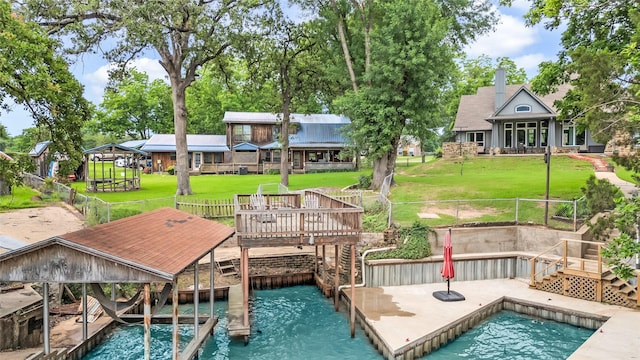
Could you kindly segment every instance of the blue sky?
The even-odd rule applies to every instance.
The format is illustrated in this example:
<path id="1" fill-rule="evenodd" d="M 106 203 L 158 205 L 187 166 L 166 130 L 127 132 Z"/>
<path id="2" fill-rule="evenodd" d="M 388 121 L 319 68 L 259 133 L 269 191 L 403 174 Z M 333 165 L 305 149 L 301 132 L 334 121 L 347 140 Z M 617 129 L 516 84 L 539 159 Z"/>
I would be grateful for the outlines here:
<path id="1" fill-rule="evenodd" d="M 523 16 L 528 10 L 530 3 L 526 0 L 515 0 L 511 8 L 499 7 L 497 1 L 493 0 L 500 15 L 500 19 L 495 31 L 481 37 L 475 42 L 464 49 L 469 57 L 476 57 L 485 54 L 492 58 L 503 57 L 511 57 L 519 67 L 524 68 L 530 79 L 537 74 L 537 66 L 541 61 L 555 60 L 560 49 L 560 31 L 551 32 L 544 29 L 541 24 L 534 27 L 526 27 Z M 103 92 L 108 80 L 108 71 L 109 65 L 98 55 L 82 55 L 71 67 L 72 72 L 85 87 L 85 97 L 96 104 L 101 102 Z M 6 127 L 10 135 L 15 136 L 20 134 L 24 128 L 33 127 L 33 121 L 25 112 L 16 107 L 12 112 L 0 114 L 0 123 Z M 140 71 L 146 72 L 151 79 L 164 79 L 167 75 L 155 59 L 150 58 L 154 53 L 144 58 L 137 59 L 133 65 Z"/>

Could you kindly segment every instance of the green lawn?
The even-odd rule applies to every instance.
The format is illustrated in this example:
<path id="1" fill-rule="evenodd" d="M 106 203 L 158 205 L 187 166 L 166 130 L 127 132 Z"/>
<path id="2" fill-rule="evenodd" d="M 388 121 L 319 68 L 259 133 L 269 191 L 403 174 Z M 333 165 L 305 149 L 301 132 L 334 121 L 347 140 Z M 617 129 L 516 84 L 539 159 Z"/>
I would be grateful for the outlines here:
<path id="1" fill-rule="evenodd" d="M 440 200 L 457 200 L 474 199 L 478 201 L 466 204 L 467 210 L 491 209 L 480 214 L 473 221 L 513 221 L 514 198 L 543 200 L 545 195 L 546 165 L 541 157 L 473 157 L 465 159 L 438 159 L 428 158 L 428 162 L 422 163 L 419 157 L 400 157 L 396 167 L 395 185 L 391 190 L 390 199 L 394 204 L 407 203 L 393 208 L 393 219 L 405 226 L 419 219 L 418 213 L 423 212 L 429 201 Z M 261 183 L 266 193 L 277 193 L 277 185 L 280 181 L 280 175 L 250 175 L 203 175 L 190 177 L 194 197 L 212 199 L 230 199 L 237 193 L 255 193 Z M 587 178 L 595 172 L 590 162 L 573 159 L 565 156 L 555 156 L 552 161 L 550 175 L 550 199 L 572 200 L 580 197 Z M 131 192 L 91 193 L 86 194 L 111 203 L 139 200 L 161 199 L 157 205 L 138 206 L 133 212 L 146 211 L 157 206 L 170 206 L 176 190 L 176 177 L 171 175 L 142 174 L 140 190 Z M 330 188 L 339 189 L 357 183 L 360 175 L 371 174 L 371 168 L 358 172 L 348 172 L 305 174 L 293 174 L 289 176 L 289 190 L 313 188 Z M 540 203 L 521 203 L 519 211 L 519 219 L 529 219 L 540 224 Z M 15 198 L 23 199 L 12 204 L 25 207 L 38 205 L 27 200 L 35 193 L 25 189 L 18 189 L 15 194 L 26 194 Z M 431 225 L 451 224 L 455 217 L 449 213 L 437 221 L 428 222 Z M 84 182 L 76 182 L 71 185 L 80 193 L 86 193 Z M 0 207 L 4 207 L 7 202 L 7 196 L 0 199 Z M 511 199 L 503 201 L 482 201 L 478 199 Z M 121 204 L 123 215 L 128 212 L 127 205 Z"/>

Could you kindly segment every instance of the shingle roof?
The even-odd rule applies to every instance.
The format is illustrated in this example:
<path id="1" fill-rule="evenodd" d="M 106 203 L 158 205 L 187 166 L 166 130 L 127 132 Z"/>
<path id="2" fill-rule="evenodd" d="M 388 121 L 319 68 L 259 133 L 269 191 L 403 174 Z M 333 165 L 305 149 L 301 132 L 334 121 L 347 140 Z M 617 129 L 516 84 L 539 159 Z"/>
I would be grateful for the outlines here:
<path id="1" fill-rule="evenodd" d="M 0 255 L 0 263 L 49 246 L 63 246 L 80 252 L 88 256 L 94 256 L 111 260 L 118 266 L 127 266 L 151 273 L 168 280 L 173 280 L 180 273 L 230 237 L 235 233 L 234 228 L 171 208 L 162 208 L 156 210 L 58 236 L 32 244 L 11 252 Z"/>
<path id="2" fill-rule="evenodd" d="M 147 139 L 143 139 L 141 140 L 131 140 L 120 143 L 120 145 L 131 148 L 138 149 L 141 147 L 146 143 Z"/>
<path id="3" fill-rule="evenodd" d="M 191 134 L 187 134 L 187 145 L 188 151 L 224 152 L 230 151 L 226 144 L 226 135 Z M 175 134 L 154 134 L 141 148 L 142 150 L 150 152 L 175 152 L 176 150 Z"/>
<path id="4" fill-rule="evenodd" d="M 485 120 L 489 118 L 495 113 L 495 86 L 490 86 L 486 87 L 479 87 L 475 95 L 462 95 L 454 125 L 454 131 L 485 130 L 491 130 L 491 123 Z M 554 105 L 555 100 L 561 100 L 570 88 L 570 85 L 561 85 L 555 93 L 543 96 L 536 96 L 542 103 L 555 112 L 557 110 Z M 524 85 L 506 85 L 505 101 L 507 101 L 512 98 L 514 94 L 524 86 L 526 89 L 530 90 L 531 86 L 528 84 Z M 522 116 L 528 118 L 532 118 L 531 114 Z M 512 117 L 517 119 L 517 116 Z"/>

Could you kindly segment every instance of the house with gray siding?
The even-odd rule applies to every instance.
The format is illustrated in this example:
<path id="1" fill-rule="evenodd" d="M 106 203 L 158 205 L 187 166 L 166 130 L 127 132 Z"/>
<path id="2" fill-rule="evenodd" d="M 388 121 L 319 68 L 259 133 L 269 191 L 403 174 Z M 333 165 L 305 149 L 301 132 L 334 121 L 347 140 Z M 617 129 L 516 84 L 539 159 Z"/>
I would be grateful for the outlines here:
<path id="1" fill-rule="evenodd" d="M 519 85 L 506 85 L 505 70 L 500 68 L 496 70 L 495 86 L 480 87 L 475 94 L 462 96 L 453 128 L 457 143 L 475 143 L 477 153 L 493 154 L 544 153 L 549 146 L 554 153 L 584 152 L 604 152 L 604 145 L 593 141 L 589 130 L 580 130 L 573 121 L 559 118 L 554 102 L 563 98 L 570 88 L 570 85 L 562 85 L 552 94 L 541 96 L 533 93 L 529 84 Z"/>

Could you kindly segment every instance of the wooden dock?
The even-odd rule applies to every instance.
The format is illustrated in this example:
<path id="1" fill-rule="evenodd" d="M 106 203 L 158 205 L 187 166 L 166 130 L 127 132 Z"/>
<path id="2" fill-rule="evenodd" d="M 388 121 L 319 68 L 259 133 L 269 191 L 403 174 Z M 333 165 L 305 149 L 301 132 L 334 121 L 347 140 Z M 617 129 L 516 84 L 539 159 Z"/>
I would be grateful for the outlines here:
<path id="1" fill-rule="evenodd" d="M 243 299 L 242 286 L 238 284 L 229 287 L 228 307 L 228 333 L 230 337 L 248 337 L 250 333 L 250 327 L 248 323 L 245 327 L 243 323 Z"/>

